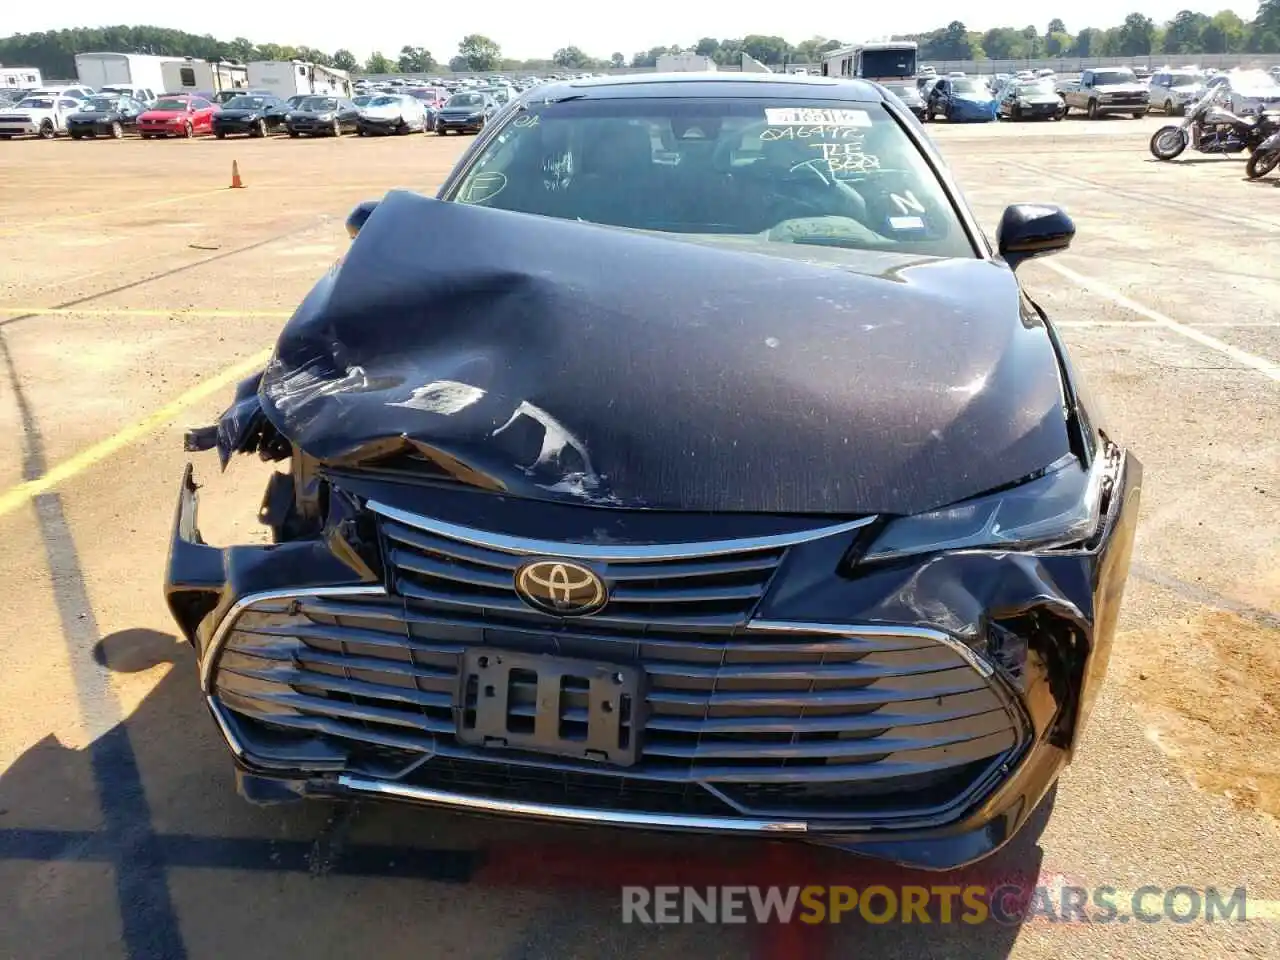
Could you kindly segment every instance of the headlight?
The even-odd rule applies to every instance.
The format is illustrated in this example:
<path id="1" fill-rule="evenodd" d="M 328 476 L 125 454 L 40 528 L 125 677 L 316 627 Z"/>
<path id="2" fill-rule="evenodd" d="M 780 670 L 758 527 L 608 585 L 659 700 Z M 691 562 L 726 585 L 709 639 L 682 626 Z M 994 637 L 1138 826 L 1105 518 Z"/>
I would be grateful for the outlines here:
<path id="1" fill-rule="evenodd" d="M 949 550 L 991 548 L 1052 548 L 1087 540 L 1099 524 L 1102 481 L 1108 460 L 1100 455 L 1088 473 L 1074 456 L 1055 463 L 1044 475 L 1014 488 L 917 515 L 900 518 L 889 523 L 862 557 L 865 562 Z"/>
<path id="2" fill-rule="evenodd" d="M 334 113 L 325 113 L 319 115 L 317 119 L 324 121 L 328 121 L 334 119 Z"/>
<path id="3" fill-rule="evenodd" d="M 287 121 L 291 121 L 294 119 L 294 115 L 291 113 L 286 113 L 284 119 Z"/>

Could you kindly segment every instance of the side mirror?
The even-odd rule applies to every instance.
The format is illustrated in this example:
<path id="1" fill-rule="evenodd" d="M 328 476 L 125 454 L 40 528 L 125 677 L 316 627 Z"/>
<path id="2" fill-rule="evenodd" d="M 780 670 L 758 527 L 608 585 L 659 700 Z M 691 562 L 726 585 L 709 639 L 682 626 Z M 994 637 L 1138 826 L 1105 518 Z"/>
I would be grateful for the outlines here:
<path id="1" fill-rule="evenodd" d="M 1064 210 L 1057 206 L 1033 204 L 1013 204 L 1006 208 L 997 229 L 996 236 L 998 252 L 1014 270 L 1025 260 L 1060 252 L 1069 248 L 1075 235 L 1074 223 Z"/>
<path id="2" fill-rule="evenodd" d="M 378 205 L 378 201 L 364 201 L 357 205 L 349 215 L 346 221 L 346 228 L 349 236 L 353 241 L 365 223 Z"/>

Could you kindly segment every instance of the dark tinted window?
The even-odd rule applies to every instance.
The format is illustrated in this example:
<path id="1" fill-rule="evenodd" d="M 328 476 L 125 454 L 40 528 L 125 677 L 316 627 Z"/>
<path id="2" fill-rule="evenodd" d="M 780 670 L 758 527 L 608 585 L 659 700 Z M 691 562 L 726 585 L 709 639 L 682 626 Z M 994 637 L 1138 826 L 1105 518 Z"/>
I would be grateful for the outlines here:
<path id="1" fill-rule="evenodd" d="M 578 101 L 538 106 L 514 114 L 474 163 L 451 199 L 516 211 L 669 233 L 714 235 L 714 242 L 759 243 L 767 250 L 775 242 L 972 257 L 976 254 L 948 196 L 914 143 L 881 105 L 875 103 L 735 100 L 627 99 Z"/>

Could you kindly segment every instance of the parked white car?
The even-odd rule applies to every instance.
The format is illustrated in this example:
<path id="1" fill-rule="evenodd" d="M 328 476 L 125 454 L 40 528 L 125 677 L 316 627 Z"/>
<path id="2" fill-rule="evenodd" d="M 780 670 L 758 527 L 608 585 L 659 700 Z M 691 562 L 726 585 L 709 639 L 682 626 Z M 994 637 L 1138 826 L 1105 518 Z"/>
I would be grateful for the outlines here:
<path id="1" fill-rule="evenodd" d="M 16 136 L 33 136 L 45 139 L 54 139 L 58 134 L 66 132 L 66 118 L 82 108 L 83 102 L 73 97 L 33 95 L 23 99 L 14 106 L 0 109 L 0 139 L 10 139 Z"/>
<path id="2" fill-rule="evenodd" d="M 1240 116 L 1256 115 L 1264 110 L 1271 111 L 1280 109 L 1280 85 L 1272 75 L 1260 69 L 1234 69 L 1213 75 L 1207 82 L 1208 87 L 1224 86 L 1228 94 L 1222 102 L 1227 110 Z"/>
<path id="3" fill-rule="evenodd" d="M 412 131 L 428 133 L 428 120 L 423 101 L 409 95 L 399 94 L 381 94 L 374 97 L 359 110 L 358 131 L 361 136 L 389 134 L 405 134 Z"/>

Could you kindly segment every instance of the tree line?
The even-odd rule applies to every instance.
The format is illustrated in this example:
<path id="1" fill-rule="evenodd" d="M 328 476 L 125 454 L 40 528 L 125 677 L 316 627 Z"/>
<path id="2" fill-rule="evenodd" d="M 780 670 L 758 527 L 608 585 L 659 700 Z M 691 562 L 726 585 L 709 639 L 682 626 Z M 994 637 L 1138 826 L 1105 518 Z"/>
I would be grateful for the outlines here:
<path id="1" fill-rule="evenodd" d="M 357 73 L 386 74 L 422 74 L 440 71 L 496 71 L 653 67 L 661 54 L 698 53 L 724 66 L 737 65 L 744 53 L 770 66 L 818 62 L 823 54 L 842 45 L 840 40 L 816 37 L 794 44 L 778 36 L 754 35 L 723 39 L 705 37 L 690 46 L 657 46 L 628 56 L 619 51 L 600 59 L 571 44 L 558 49 L 547 59 L 515 60 L 504 57 L 498 42 L 477 33 L 465 36 L 447 63 L 438 62 L 427 47 L 406 45 L 393 57 L 376 50 L 363 62 L 345 48 L 330 53 L 303 46 L 254 43 L 242 37 L 227 40 L 145 25 L 66 29 L 0 38 L 0 64 L 37 67 L 50 79 L 75 76 L 75 53 L 102 51 L 191 57 L 210 60 L 305 60 Z M 1210 15 L 1185 9 L 1163 25 L 1140 13 L 1130 13 L 1120 25 L 1106 29 L 1086 27 L 1072 34 L 1061 18 L 1052 19 L 1043 33 L 1035 26 L 993 28 L 983 32 L 971 31 L 959 20 L 927 33 L 898 35 L 919 42 L 921 60 L 1039 59 L 1048 57 L 1159 56 L 1193 57 L 1202 53 L 1280 53 L 1280 0 L 1262 0 L 1255 18 L 1249 22 L 1226 10 Z"/>
<path id="2" fill-rule="evenodd" d="M 1198 54 L 1249 53 L 1280 53 L 1280 0 L 1262 0 L 1255 18 L 1247 22 L 1229 9 L 1210 15 L 1185 9 L 1163 24 L 1140 13 L 1130 13 L 1120 25 L 1107 29 L 1086 27 L 1072 34 L 1062 18 L 1053 18 L 1042 34 L 1034 24 L 1024 28 L 1000 27 L 981 32 L 968 30 L 962 22 L 955 20 L 942 29 L 899 37 L 919 42 L 921 60 L 967 60 L 1161 56 L 1191 58 Z"/>

